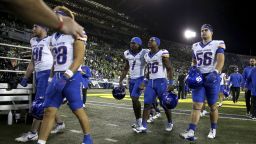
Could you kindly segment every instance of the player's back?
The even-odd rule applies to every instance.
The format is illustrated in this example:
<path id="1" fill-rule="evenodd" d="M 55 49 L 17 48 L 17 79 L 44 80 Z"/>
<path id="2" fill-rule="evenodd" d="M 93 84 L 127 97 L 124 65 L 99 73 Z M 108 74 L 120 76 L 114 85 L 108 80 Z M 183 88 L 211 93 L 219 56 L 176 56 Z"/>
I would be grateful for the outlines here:
<path id="1" fill-rule="evenodd" d="M 135 54 L 133 54 L 131 50 L 126 50 L 124 53 L 124 57 L 128 60 L 129 64 L 129 70 L 131 79 L 134 79 L 144 76 L 144 72 L 145 64 L 146 64 L 145 62 L 144 55 L 150 50 L 146 49 L 141 49 L 141 51 L 139 53 Z"/>
<path id="2" fill-rule="evenodd" d="M 216 56 L 219 50 L 221 49 L 225 49 L 225 45 L 224 41 L 220 40 L 213 40 L 207 43 L 208 44 L 203 44 L 203 42 L 198 42 L 194 44 L 193 44 L 192 48 L 194 57 L 197 61 L 197 66 L 202 73 L 209 73 L 215 70 L 216 62 Z"/>
<path id="3" fill-rule="evenodd" d="M 74 39 L 71 35 L 60 34 L 58 33 L 54 33 L 52 36 L 51 40 L 51 44 L 54 61 L 54 71 L 64 71 L 68 69 L 69 67 L 73 62 L 73 45 L 75 40 Z"/>
<path id="4" fill-rule="evenodd" d="M 145 60 L 147 63 L 148 67 L 149 77 L 150 79 L 165 78 L 167 77 L 166 70 L 166 69 L 163 64 L 162 58 L 164 57 L 162 56 L 168 55 L 169 57 L 169 52 L 167 50 L 163 49 L 160 50 L 156 53 L 155 54 L 151 54 L 150 52 L 148 53 L 144 56 Z"/>
<path id="5" fill-rule="evenodd" d="M 51 37 L 49 36 L 48 36 L 43 39 L 40 40 L 39 38 L 35 37 L 33 37 L 30 41 L 31 46 L 32 48 L 32 52 L 34 64 L 35 70 L 37 72 L 46 70 L 51 69 L 51 68 L 53 64 L 53 57 L 50 48 L 50 41 Z"/>

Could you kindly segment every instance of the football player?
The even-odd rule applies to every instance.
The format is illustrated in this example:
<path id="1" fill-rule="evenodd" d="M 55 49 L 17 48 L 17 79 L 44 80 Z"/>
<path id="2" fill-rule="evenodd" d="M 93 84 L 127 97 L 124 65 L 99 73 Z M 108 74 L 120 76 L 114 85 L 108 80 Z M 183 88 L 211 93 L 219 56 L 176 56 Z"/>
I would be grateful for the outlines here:
<path id="1" fill-rule="evenodd" d="M 140 94 L 141 96 L 141 91 L 140 86 L 144 79 L 144 74 L 145 64 L 144 56 L 148 51 L 147 49 L 143 49 L 142 46 L 142 40 L 138 37 L 133 37 L 130 42 L 130 49 L 125 51 L 124 53 L 125 63 L 124 68 L 120 77 L 119 84 L 120 87 L 123 86 L 123 81 L 129 70 L 130 74 L 129 87 L 130 96 L 132 100 L 133 108 L 135 116 L 136 122 L 136 123 L 132 125 L 132 128 L 135 128 L 141 126 L 142 122 L 141 113 L 141 104 L 139 100 Z"/>
<path id="2" fill-rule="evenodd" d="M 221 73 L 220 77 L 221 79 L 220 85 L 219 96 L 219 102 L 218 107 L 221 107 L 222 105 L 222 103 L 224 99 L 224 89 L 226 85 L 226 74 L 225 73 Z"/>
<path id="3" fill-rule="evenodd" d="M 171 131 L 172 131 L 173 126 L 171 114 L 171 109 L 168 109 L 162 105 L 162 100 L 164 92 L 168 91 L 172 91 L 174 90 L 173 81 L 173 77 L 171 64 L 169 58 L 169 53 L 167 50 L 159 48 L 160 44 L 160 39 L 156 37 L 151 37 L 148 42 L 148 46 L 150 50 L 144 57 L 147 64 L 148 77 L 149 79 L 146 86 L 144 96 L 144 108 L 143 113 L 142 126 L 139 127 L 133 130 L 138 133 L 148 132 L 147 131 L 147 121 L 149 117 L 152 104 L 156 98 L 158 96 L 161 106 L 164 108 L 167 119 L 167 124 L 165 130 L 170 132 Z M 167 76 L 168 80 L 166 78 Z"/>
<path id="4" fill-rule="evenodd" d="M 45 144 L 46 142 L 54 122 L 55 115 L 58 109 L 62 103 L 64 98 L 66 98 L 72 111 L 78 119 L 82 128 L 84 135 L 83 140 L 83 144 L 92 144 L 93 142 L 90 133 L 90 129 L 88 117 L 86 113 L 83 108 L 82 95 L 82 76 L 78 69 L 80 69 L 84 59 L 85 45 L 86 39 L 82 38 L 74 39 L 71 35 L 67 35 L 57 32 L 52 35 L 51 41 L 51 45 L 53 54 L 54 62 L 54 76 L 46 91 L 45 111 L 39 134 L 38 144 Z M 63 6 L 58 6 L 53 9 L 57 14 L 70 17 L 70 18 L 74 19 L 74 16 L 71 10 Z"/>
<path id="5" fill-rule="evenodd" d="M 53 59 L 49 44 L 50 44 L 50 36 L 47 36 L 47 28 L 39 25 L 34 25 L 32 31 L 33 36 L 34 36 L 30 41 L 30 42 L 32 49 L 32 55 L 31 60 L 27 68 L 25 76 L 22 79 L 20 83 L 22 86 L 26 87 L 28 79 L 31 75 L 34 70 L 35 72 L 35 81 L 36 89 L 35 100 L 33 101 L 32 108 L 32 116 L 34 117 L 32 125 L 31 130 L 20 137 L 16 138 L 15 141 L 21 142 L 25 142 L 35 140 L 39 139 L 38 138 L 38 134 L 37 132 L 40 126 L 41 121 L 43 116 L 44 107 L 43 106 L 43 102 L 45 98 L 45 95 L 46 89 L 48 85 L 48 81 L 53 63 Z M 63 122 L 59 120 L 58 123 L 62 123 L 62 128 L 66 128 Z"/>
<path id="6" fill-rule="evenodd" d="M 31 108 L 32 112 L 32 115 L 34 118 L 31 129 L 30 131 L 15 139 L 15 141 L 22 142 L 32 141 L 38 139 L 38 134 L 37 132 L 39 128 L 41 121 L 43 117 L 44 106 L 43 105 L 46 89 L 48 85 L 48 81 L 53 63 L 52 52 L 51 54 L 49 43 L 50 45 L 50 36 L 47 36 L 47 28 L 39 25 L 34 24 L 33 29 L 32 28 L 32 33 L 34 37 L 30 40 L 30 42 L 32 49 L 32 56 L 25 75 L 22 79 L 20 83 L 22 86 L 26 87 L 28 79 L 31 75 L 33 71 L 35 71 L 36 83 L 36 91 L 35 100 L 34 100 Z M 62 129 L 64 129 L 65 125 L 63 121 L 59 120 L 57 122 L 59 125 L 61 122 Z"/>
<path id="7" fill-rule="evenodd" d="M 197 43 L 193 44 L 192 48 L 193 52 L 192 65 L 198 69 L 203 74 L 204 82 L 202 86 L 192 90 L 193 109 L 191 115 L 191 120 L 188 128 L 185 132 L 180 134 L 182 138 L 193 141 L 195 140 L 195 131 L 200 118 L 200 112 L 202 108 L 206 96 L 208 104 L 210 108 L 210 118 L 211 124 L 210 131 L 208 135 L 208 138 L 212 139 L 216 137 L 216 133 L 218 116 L 218 110 L 216 102 L 217 102 L 220 85 L 220 73 L 224 64 L 224 53 L 225 45 L 224 41 L 220 40 L 212 40 L 213 30 L 212 26 L 208 24 L 204 24 L 201 28 L 201 35 L 202 41 Z"/>

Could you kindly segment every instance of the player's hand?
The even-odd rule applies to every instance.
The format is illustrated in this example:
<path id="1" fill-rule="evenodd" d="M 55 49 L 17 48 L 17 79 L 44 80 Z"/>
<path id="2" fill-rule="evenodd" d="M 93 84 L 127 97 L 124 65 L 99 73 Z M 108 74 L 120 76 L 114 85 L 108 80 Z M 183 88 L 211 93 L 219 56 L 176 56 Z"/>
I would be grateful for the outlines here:
<path id="1" fill-rule="evenodd" d="M 28 79 L 24 77 L 24 78 L 21 79 L 20 85 L 24 87 L 28 86 L 27 85 L 27 83 Z"/>
<path id="2" fill-rule="evenodd" d="M 168 84 L 167 91 L 169 92 L 174 91 L 175 87 L 174 82 L 174 80 L 168 80 Z"/>
<path id="3" fill-rule="evenodd" d="M 87 35 L 84 35 L 84 28 L 80 25 L 74 20 L 69 17 L 63 16 L 62 17 L 63 21 L 63 25 L 60 30 L 62 33 L 67 34 L 73 35 L 75 38 L 79 38 L 79 37 L 83 38 Z"/>
<path id="4" fill-rule="evenodd" d="M 215 84 L 219 81 L 220 81 L 220 77 L 218 73 L 215 71 L 212 72 L 206 76 L 205 80 L 205 84 L 209 86 L 213 86 Z"/>

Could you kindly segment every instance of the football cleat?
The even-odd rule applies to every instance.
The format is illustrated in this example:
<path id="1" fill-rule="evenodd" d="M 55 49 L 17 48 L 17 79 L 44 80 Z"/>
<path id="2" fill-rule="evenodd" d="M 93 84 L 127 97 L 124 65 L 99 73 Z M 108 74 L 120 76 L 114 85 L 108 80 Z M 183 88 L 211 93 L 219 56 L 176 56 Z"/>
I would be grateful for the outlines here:
<path id="1" fill-rule="evenodd" d="M 171 123 L 167 123 L 165 130 L 169 132 L 172 131 L 173 127 L 173 124 Z"/>
<path id="2" fill-rule="evenodd" d="M 180 137 L 189 141 L 195 141 L 197 139 L 194 134 L 194 131 L 192 130 L 186 130 L 185 132 L 181 133 L 180 132 Z"/>
<path id="3" fill-rule="evenodd" d="M 147 132 L 147 128 L 146 128 L 142 126 L 135 128 L 132 130 L 137 133 L 146 133 Z"/>
<path id="4" fill-rule="evenodd" d="M 29 131 L 28 133 L 24 133 L 21 137 L 16 138 L 15 141 L 19 142 L 23 142 L 34 141 L 38 139 L 38 134 L 36 133 L 33 134 L 33 133 Z"/>
<path id="5" fill-rule="evenodd" d="M 161 113 L 160 112 L 156 112 L 156 113 L 153 117 L 153 119 L 157 119 L 157 118 L 161 117 Z"/>
<path id="6" fill-rule="evenodd" d="M 149 120 L 148 118 L 147 123 L 151 123 L 154 122 L 154 119 L 152 115 L 150 115 Z"/>
<path id="7" fill-rule="evenodd" d="M 210 129 L 210 131 L 208 135 L 208 138 L 213 139 L 216 137 L 216 129 Z"/>
<path id="8" fill-rule="evenodd" d="M 56 124 L 55 128 L 51 131 L 51 134 L 55 134 L 61 132 L 64 128 L 65 130 L 65 126 L 64 122 L 61 124 Z"/>

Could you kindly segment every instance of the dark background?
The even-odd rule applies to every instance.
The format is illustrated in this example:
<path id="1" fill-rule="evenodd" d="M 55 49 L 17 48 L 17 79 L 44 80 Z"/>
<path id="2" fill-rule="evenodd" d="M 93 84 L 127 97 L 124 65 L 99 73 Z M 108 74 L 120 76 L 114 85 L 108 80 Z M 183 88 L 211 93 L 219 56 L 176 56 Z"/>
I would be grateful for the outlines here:
<path id="1" fill-rule="evenodd" d="M 115 10 L 123 12 L 135 19 L 135 21 L 144 25 L 147 27 L 150 34 L 155 35 L 161 38 L 177 42 L 189 44 L 200 40 L 200 28 L 202 24 L 207 23 L 211 24 L 214 29 L 214 35 L 213 39 L 225 41 L 227 50 L 225 51 L 238 54 L 256 55 L 254 48 L 253 40 L 255 28 L 254 22 L 256 18 L 252 1 L 213 0 L 110 0 L 95 0 L 98 2 L 108 6 Z M 185 29 L 189 28 L 197 32 L 197 37 L 190 41 L 186 40 L 183 35 Z"/>

